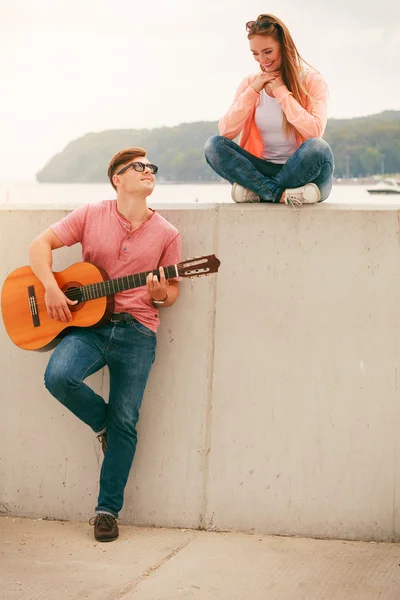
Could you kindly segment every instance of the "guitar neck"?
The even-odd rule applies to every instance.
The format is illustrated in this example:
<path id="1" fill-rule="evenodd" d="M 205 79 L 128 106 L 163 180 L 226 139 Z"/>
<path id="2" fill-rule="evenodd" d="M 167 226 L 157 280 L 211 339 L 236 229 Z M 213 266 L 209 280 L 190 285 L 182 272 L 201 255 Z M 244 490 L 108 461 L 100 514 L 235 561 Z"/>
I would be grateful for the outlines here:
<path id="1" fill-rule="evenodd" d="M 147 277 L 151 272 L 159 278 L 160 278 L 160 273 L 158 269 L 155 270 L 147 271 L 109 280 L 106 280 L 83 286 L 79 289 L 82 294 L 82 299 L 85 301 L 111 295 L 131 289 L 145 286 Z M 178 277 L 178 265 L 172 265 L 164 268 L 164 272 L 166 279 Z"/>

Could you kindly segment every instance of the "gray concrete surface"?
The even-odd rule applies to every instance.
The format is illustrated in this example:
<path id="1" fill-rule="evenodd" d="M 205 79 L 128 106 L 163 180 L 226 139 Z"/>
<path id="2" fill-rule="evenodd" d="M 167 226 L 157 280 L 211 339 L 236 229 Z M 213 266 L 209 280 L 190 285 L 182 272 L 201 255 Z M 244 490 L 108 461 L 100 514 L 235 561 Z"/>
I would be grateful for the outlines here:
<path id="1" fill-rule="evenodd" d="M 182 282 L 180 300 L 171 308 L 162 311 L 156 362 L 151 374 L 140 417 L 138 451 L 129 480 L 121 520 L 131 524 L 184 527 L 318 537 L 387 541 L 400 541 L 400 319 L 400 249 L 399 214 L 396 209 L 354 208 L 350 210 L 333 205 L 309 206 L 295 212 L 290 206 L 222 205 L 160 210 L 182 233 L 184 258 L 215 252 L 222 262 L 218 276 Z M 0 514 L 82 520 L 89 518 L 96 503 L 101 452 L 92 432 L 58 404 L 43 388 L 43 374 L 49 354 L 25 352 L 12 345 L 0 323 L 0 411 Z M 0 282 L 11 270 L 28 262 L 28 244 L 36 234 L 65 214 L 63 210 L 0 210 Z M 54 268 L 59 270 L 80 259 L 79 247 L 57 251 Z M 108 379 L 104 371 L 90 379 L 95 388 L 107 397 Z"/>
<path id="2" fill-rule="evenodd" d="M 189 597 L 204 600 L 386 600 L 397 600 L 400 596 L 400 547 L 395 544 L 331 541 L 239 534 L 215 533 L 186 530 L 150 529 L 122 526 L 120 539 L 113 543 L 101 544 L 94 541 L 92 528 L 85 523 L 41 521 L 4 517 L 0 521 L 0 538 L 1 600 L 176 600 Z"/>

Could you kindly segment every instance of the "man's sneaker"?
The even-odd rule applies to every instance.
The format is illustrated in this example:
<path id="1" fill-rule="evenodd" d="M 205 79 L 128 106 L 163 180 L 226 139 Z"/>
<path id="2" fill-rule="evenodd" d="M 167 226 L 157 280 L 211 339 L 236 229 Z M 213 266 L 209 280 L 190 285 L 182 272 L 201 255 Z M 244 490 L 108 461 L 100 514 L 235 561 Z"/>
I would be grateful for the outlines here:
<path id="1" fill-rule="evenodd" d="M 107 432 L 104 432 L 98 435 L 97 436 L 98 441 L 101 443 L 103 453 L 104 455 L 108 447 L 107 440 Z"/>
<path id="2" fill-rule="evenodd" d="M 236 183 L 233 183 L 231 191 L 231 197 L 234 202 L 239 203 L 251 203 L 260 202 L 260 197 L 254 192 Z"/>
<path id="3" fill-rule="evenodd" d="M 317 185 L 313 183 L 309 183 L 301 187 L 290 189 L 286 189 L 284 202 L 293 206 L 300 206 L 303 204 L 310 204 L 319 202 L 321 195 L 320 191 Z"/>
<path id="4" fill-rule="evenodd" d="M 101 513 L 89 520 L 90 525 L 94 525 L 94 535 L 96 540 L 100 542 L 108 542 L 116 540 L 118 538 L 119 534 L 118 526 L 115 517 L 110 514 L 106 513 Z"/>

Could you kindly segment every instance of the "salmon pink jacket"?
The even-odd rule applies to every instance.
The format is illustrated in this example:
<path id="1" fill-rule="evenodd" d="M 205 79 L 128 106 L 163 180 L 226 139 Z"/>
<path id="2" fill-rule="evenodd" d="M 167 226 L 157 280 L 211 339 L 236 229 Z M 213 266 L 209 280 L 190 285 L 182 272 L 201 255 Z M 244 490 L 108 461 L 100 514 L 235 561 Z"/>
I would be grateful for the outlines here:
<path id="1" fill-rule="evenodd" d="M 326 83 L 320 74 L 313 70 L 305 72 L 304 85 L 311 97 L 307 99 L 307 105 L 305 109 L 298 103 L 285 85 L 280 86 L 274 90 L 273 94 L 278 101 L 289 123 L 293 125 L 297 132 L 296 139 L 298 148 L 306 139 L 322 137 L 326 127 L 327 117 L 328 93 Z M 251 85 L 259 73 L 248 76 L 244 79 L 237 90 L 234 101 L 228 111 L 219 123 L 219 131 L 222 136 L 233 139 L 240 133 L 239 145 L 252 154 L 261 158 L 264 149 L 262 140 L 254 118 L 255 110 L 259 103 L 260 97 L 259 93 L 255 91 Z"/>

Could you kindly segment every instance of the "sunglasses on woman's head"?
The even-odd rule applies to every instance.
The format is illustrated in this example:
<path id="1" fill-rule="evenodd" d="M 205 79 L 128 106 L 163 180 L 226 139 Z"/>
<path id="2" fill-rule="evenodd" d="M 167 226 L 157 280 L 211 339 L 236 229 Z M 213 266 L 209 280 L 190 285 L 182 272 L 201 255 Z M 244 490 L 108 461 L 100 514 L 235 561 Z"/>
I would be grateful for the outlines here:
<path id="1" fill-rule="evenodd" d="M 144 163 L 137 161 L 136 161 L 129 164 L 124 167 L 119 171 L 115 174 L 119 175 L 131 168 L 138 172 L 142 172 L 144 171 L 146 167 L 150 169 L 151 173 L 155 175 L 158 171 L 158 167 L 155 165 L 151 163 Z"/>
<path id="2" fill-rule="evenodd" d="M 263 19 L 255 21 L 253 20 L 246 23 L 246 31 L 249 32 L 255 25 L 259 29 L 267 29 L 272 25 L 277 26 L 277 24 L 267 19 Z"/>

